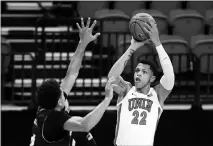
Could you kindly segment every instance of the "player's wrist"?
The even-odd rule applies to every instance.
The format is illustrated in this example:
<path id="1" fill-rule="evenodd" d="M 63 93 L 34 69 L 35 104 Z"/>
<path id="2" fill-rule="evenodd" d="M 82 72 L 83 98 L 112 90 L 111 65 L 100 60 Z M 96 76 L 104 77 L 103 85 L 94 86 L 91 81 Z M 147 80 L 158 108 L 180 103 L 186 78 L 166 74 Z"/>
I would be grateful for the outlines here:
<path id="1" fill-rule="evenodd" d="M 85 50 L 87 45 L 89 45 L 84 41 L 80 40 L 78 44 L 78 47 L 76 48 L 80 48 L 77 50 L 82 53 L 84 53 Z"/>
<path id="2" fill-rule="evenodd" d="M 90 43 L 88 41 L 84 40 L 79 40 L 79 43 L 78 44 L 83 46 L 85 47 Z"/>
<path id="3" fill-rule="evenodd" d="M 135 52 L 138 48 L 136 44 L 131 44 L 129 50 L 130 50 Z"/>
<path id="4" fill-rule="evenodd" d="M 154 44 L 156 48 L 162 45 L 160 41 L 158 39 L 157 41 L 153 41 Z"/>
<path id="5" fill-rule="evenodd" d="M 105 101 L 110 102 L 112 99 L 112 97 L 108 96 L 106 96 L 105 99 Z"/>

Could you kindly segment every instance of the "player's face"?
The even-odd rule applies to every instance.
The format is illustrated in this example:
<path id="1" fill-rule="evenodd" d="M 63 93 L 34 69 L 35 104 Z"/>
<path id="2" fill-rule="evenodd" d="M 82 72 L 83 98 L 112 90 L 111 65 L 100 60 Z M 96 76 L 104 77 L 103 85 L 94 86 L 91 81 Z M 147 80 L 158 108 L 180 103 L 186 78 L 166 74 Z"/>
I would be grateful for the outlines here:
<path id="1" fill-rule="evenodd" d="M 153 75 L 152 71 L 150 70 L 150 66 L 146 64 L 139 63 L 136 68 L 135 70 L 134 77 L 135 87 L 139 89 L 143 88 L 147 85 L 151 83 L 151 79 Z"/>

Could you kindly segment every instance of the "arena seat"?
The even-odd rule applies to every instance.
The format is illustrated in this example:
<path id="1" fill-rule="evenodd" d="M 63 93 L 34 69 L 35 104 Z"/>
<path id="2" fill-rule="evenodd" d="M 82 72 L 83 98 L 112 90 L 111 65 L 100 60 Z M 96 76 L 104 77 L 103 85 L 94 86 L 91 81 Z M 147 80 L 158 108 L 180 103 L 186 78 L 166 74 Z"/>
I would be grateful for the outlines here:
<path id="1" fill-rule="evenodd" d="M 193 60 L 192 56 L 191 56 L 188 42 L 182 37 L 181 36 L 169 35 L 161 35 L 160 38 L 162 44 L 165 50 L 168 54 L 170 57 L 171 62 L 172 62 L 175 75 L 175 87 L 172 92 L 174 94 L 178 96 L 185 96 L 185 98 L 181 98 L 180 100 L 183 99 L 187 101 L 188 100 L 189 100 L 193 101 L 191 97 L 193 97 L 196 83 L 195 80 L 195 76 L 191 74 L 193 74 L 192 66 Z M 160 65 L 159 58 L 158 60 L 158 64 Z M 183 87 L 187 90 L 182 90 L 183 88 Z"/>
<path id="2" fill-rule="evenodd" d="M 208 10 L 213 9 L 213 2 L 211 1 L 187 1 L 187 9 L 192 9 L 196 10 L 203 15 L 205 15 L 206 10 Z"/>
<path id="3" fill-rule="evenodd" d="M 95 15 L 95 19 L 96 18 L 100 20 L 99 29 L 102 35 L 99 37 L 103 40 L 101 40 L 101 44 L 105 47 L 113 46 L 113 48 L 117 48 L 115 50 L 115 52 L 117 52 L 118 44 L 118 38 L 123 36 L 130 31 L 129 30 L 129 16 L 124 13 L 123 11 L 116 9 L 111 10 L 109 9 L 102 9 L 104 10 L 96 11 Z M 102 27 L 101 25 L 102 22 Z"/>
<path id="4" fill-rule="evenodd" d="M 213 34 L 213 9 L 211 10 L 207 10 L 205 16 L 206 23 L 208 26 L 208 34 Z"/>
<path id="5" fill-rule="evenodd" d="M 187 60 L 187 57 L 189 56 L 182 56 L 180 55 L 185 55 L 190 53 L 188 42 L 181 37 L 180 36 L 170 35 L 161 35 L 160 38 L 162 44 L 165 49 L 166 52 L 170 55 L 174 54 L 176 56 L 171 56 L 171 60 L 173 64 L 174 72 L 177 74 L 183 72 L 187 72 L 189 68 L 189 60 Z M 180 62 L 179 60 L 180 58 Z"/>
<path id="6" fill-rule="evenodd" d="M 170 23 L 173 28 L 173 34 L 181 36 L 188 41 L 190 41 L 190 37 L 197 34 L 203 34 L 204 32 L 204 18 L 200 13 L 195 10 L 191 10 L 187 9 L 186 10 L 176 9 L 177 10 L 172 10 L 170 13 L 170 18 L 169 16 Z"/>
<path id="7" fill-rule="evenodd" d="M 79 1 L 78 4 L 77 8 L 78 10 L 79 16 L 85 18 L 91 17 L 92 19 L 94 16 L 96 11 L 106 8 L 108 8 L 108 4 L 107 1 Z"/>
<path id="8" fill-rule="evenodd" d="M 144 1 L 115 1 L 114 8 L 115 9 L 119 9 L 126 13 L 130 18 L 132 16 L 132 12 L 137 9 L 147 8 L 146 7 L 146 2 Z"/>
<path id="9" fill-rule="evenodd" d="M 208 61 L 208 54 L 212 54 L 213 52 L 213 35 L 195 35 L 197 36 L 192 36 L 191 41 L 192 54 L 193 52 L 197 57 L 201 59 L 200 61 L 201 61 L 200 69 L 202 70 L 199 70 L 203 73 L 207 73 L 209 70 L 211 74 L 212 72 L 213 74 L 213 65 L 209 64 L 208 62 L 210 61 L 211 64 L 213 62 L 213 58 L 212 55 L 209 59 L 211 59 Z"/>
<path id="10" fill-rule="evenodd" d="M 163 14 L 168 16 L 171 10 L 176 9 L 181 9 L 182 2 L 180 1 L 152 1 L 151 4 L 151 9 L 155 9 L 163 13 Z"/>
<path id="11" fill-rule="evenodd" d="M 198 77 L 200 81 L 199 83 L 200 87 L 200 97 L 202 102 L 206 102 L 207 103 L 211 100 L 212 102 L 213 98 L 213 76 L 213 35 L 199 35 L 195 36 L 192 36 L 191 40 L 191 44 L 192 52 L 197 57 L 199 61 L 199 65 L 197 69 L 199 73 L 199 75 Z"/>

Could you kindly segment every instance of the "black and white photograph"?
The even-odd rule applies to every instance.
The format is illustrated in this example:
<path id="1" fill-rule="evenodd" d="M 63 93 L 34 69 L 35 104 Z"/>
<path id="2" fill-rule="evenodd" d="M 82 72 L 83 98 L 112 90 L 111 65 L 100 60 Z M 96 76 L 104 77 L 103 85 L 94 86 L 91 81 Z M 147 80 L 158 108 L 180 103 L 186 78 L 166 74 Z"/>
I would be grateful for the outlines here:
<path id="1" fill-rule="evenodd" d="M 106 1 L 102 0 L 96 1 L 75 1 L 69 0 L 63 1 L 49 0 L 43 1 L 17 0 L 11 1 L 1 0 L 1 7 L 1 115 L 1 146 L 8 146 L 213 146 L 213 1 L 194 1 L 190 0 L 178 1 L 164 1 L 156 0 L 148 1 L 142 0 L 124 1 L 118 0 Z"/>

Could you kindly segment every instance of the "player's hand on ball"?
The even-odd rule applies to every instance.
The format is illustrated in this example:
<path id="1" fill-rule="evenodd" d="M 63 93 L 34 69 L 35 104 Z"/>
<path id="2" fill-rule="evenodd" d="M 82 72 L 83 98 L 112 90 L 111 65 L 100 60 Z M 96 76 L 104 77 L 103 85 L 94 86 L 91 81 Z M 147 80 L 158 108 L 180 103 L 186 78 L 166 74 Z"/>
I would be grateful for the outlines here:
<path id="1" fill-rule="evenodd" d="M 110 101 L 113 97 L 113 88 L 118 86 L 117 85 L 112 83 L 115 83 L 116 79 L 114 77 L 110 77 L 112 78 L 109 78 L 106 84 L 105 89 L 105 96 L 106 98 L 110 98 Z"/>
<path id="2" fill-rule="evenodd" d="M 95 19 L 92 25 L 91 26 L 90 28 L 90 16 L 87 21 L 87 23 L 85 27 L 83 18 L 81 18 L 81 28 L 80 26 L 77 22 L 76 24 L 79 30 L 79 33 L 80 41 L 87 44 L 90 43 L 90 42 L 95 40 L 100 34 L 101 33 L 97 33 L 94 35 L 92 35 L 93 28 L 95 27 L 97 21 Z"/>
<path id="3" fill-rule="evenodd" d="M 141 42 L 137 41 L 132 37 L 131 42 L 131 46 L 136 49 L 140 48 L 141 47 L 145 44 L 150 41 L 149 39 L 145 41 Z"/>
<path id="4" fill-rule="evenodd" d="M 147 34 L 149 34 L 150 39 L 155 45 L 156 46 L 160 45 L 161 43 L 160 44 L 159 34 L 157 26 L 157 24 L 152 21 L 150 21 L 151 26 L 150 28 L 150 24 L 149 26 L 146 22 L 145 25 L 148 27 L 146 28 L 144 27 L 143 29 L 145 30 Z"/>

